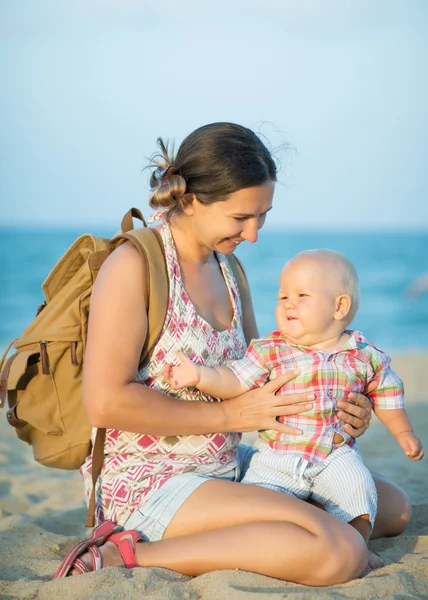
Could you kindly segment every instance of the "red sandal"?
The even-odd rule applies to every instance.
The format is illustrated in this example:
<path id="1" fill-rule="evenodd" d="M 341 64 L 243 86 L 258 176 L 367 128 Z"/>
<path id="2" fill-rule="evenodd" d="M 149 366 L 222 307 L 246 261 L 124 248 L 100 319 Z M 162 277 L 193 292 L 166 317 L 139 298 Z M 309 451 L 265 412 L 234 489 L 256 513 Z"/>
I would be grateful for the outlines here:
<path id="1" fill-rule="evenodd" d="M 106 522 L 94 529 L 89 539 L 79 543 L 71 549 L 62 562 L 53 579 L 66 577 L 71 569 L 75 568 L 81 575 L 93 571 L 97 571 L 103 568 L 102 556 L 98 548 L 107 541 L 111 541 L 118 547 L 126 568 L 133 568 L 139 566 L 135 556 L 135 547 L 137 542 L 143 539 L 140 533 L 134 530 L 119 532 L 120 526 L 110 522 Z M 79 557 L 83 555 L 86 551 L 90 554 L 92 565 L 92 571 L 86 565 Z"/>

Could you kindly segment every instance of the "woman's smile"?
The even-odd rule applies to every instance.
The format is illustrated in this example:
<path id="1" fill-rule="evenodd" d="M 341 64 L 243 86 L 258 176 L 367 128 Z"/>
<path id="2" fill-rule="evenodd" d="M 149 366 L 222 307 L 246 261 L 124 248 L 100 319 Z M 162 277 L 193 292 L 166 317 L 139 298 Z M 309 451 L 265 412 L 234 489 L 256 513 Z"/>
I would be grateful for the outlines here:
<path id="1" fill-rule="evenodd" d="M 226 238 L 223 240 L 235 246 L 236 246 L 242 242 L 244 240 L 239 239 L 237 240 L 230 238 Z"/>

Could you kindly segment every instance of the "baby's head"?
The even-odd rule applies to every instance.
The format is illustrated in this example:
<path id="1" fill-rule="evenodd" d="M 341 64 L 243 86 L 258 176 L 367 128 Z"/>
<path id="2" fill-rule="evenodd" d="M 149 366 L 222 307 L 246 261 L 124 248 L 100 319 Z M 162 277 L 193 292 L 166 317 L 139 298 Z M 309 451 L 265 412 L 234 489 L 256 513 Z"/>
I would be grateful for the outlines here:
<path id="1" fill-rule="evenodd" d="M 302 251 L 286 263 L 281 273 L 276 316 L 278 327 L 282 334 L 299 344 L 311 346 L 321 343 L 341 334 L 352 321 L 357 311 L 359 303 L 359 287 L 358 276 L 352 263 L 344 256 L 332 250 L 322 249 Z"/>

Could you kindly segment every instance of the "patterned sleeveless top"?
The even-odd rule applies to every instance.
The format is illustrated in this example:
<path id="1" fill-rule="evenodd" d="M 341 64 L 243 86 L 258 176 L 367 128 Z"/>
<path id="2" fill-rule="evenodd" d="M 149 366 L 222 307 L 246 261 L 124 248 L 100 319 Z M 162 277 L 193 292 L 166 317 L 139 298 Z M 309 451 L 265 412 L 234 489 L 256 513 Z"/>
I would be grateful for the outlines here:
<path id="1" fill-rule="evenodd" d="M 241 433 L 216 433 L 200 435 L 170 436 L 156 436 L 109 429 L 106 432 L 104 466 L 97 485 L 96 508 L 98 522 L 108 519 L 121 524 L 172 476 L 190 472 L 220 476 L 235 468 L 237 463 L 237 446 L 241 438 Z M 166 318 L 162 332 L 153 352 L 150 363 L 139 370 L 136 381 L 182 401 L 195 401 L 216 402 L 221 400 L 205 394 L 194 388 L 172 390 L 163 377 L 164 366 L 168 362 L 173 363 L 176 359 L 176 352 L 180 349 L 196 362 L 208 366 L 214 366 L 242 357 L 247 349 L 242 326 L 242 311 L 237 284 L 224 255 L 216 254 L 233 306 L 233 316 L 231 326 L 223 331 L 217 331 L 199 315 L 184 288 L 174 243 L 169 225 L 165 221 L 159 229 L 165 249 L 167 268 L 170 285 L 170 295 Z M 89 455 L 81 469 L 84 480 L 86 498 L 88 502 L 92 488 L 91 473 L 92 459 Z M 94 442 L 96 432 L 95 428 L 92 433 Z"/>

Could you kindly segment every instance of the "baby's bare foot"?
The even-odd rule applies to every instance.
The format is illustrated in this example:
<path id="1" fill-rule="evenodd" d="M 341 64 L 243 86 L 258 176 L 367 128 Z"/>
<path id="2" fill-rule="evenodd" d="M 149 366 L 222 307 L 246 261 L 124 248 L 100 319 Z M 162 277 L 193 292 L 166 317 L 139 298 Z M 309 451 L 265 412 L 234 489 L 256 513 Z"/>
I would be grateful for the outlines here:
<path id="1" fill-rule="evenodd" d="M 111 542 L 107 541 L 105 544 L 98 548 L 101 554 L 102 558 L 102 567 L 115 566 L 123 566 L 124 562 L 120 553 L 119 549 L 117 545 Z M 92 565 L 91 555 L 87 552 L 78 558 L 87 566 L 89 572 L 93 570 Z M 81 575 L 82 573 L 78 569 L 74 568 L 69 571 L 69 576 Z"/>
<path id="2" fill-rule="evenodd" d="M 382 559 L 377 555 L 374 552 L 368 551 L 368 569 L 376 569 L 380 568 L 384 566 L 384 563 Z"/>

